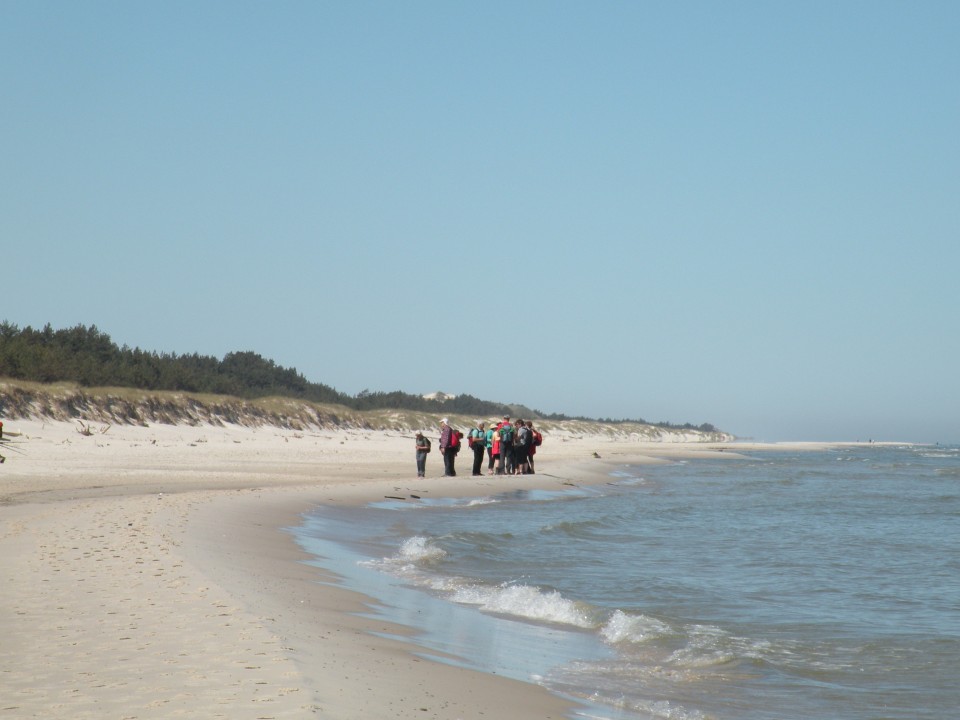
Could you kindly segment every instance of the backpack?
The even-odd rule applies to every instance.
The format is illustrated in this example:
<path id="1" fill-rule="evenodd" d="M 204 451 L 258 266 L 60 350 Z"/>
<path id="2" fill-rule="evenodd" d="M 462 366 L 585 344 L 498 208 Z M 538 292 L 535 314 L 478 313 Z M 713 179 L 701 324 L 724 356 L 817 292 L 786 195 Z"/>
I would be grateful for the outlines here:
<path id="1" fill-rule="evenodd" d="M 533 430 L 533 445 L 539 447 L 542 443 L 542 436 L 539 431 Z"/>
<path id="2" fill-rule="evenodd" d="M 502 444 L 513 445 L 514 429 L 512 425 L 505 425 L 500 429 L 501 442 Z"/>
<path id="3" fill-rule="evenodd" d="M 524 448 L 530 447 L 531 439 L 530 429 L 523 425 L 517 432 L 517 436 L 515 441 L 515 445 Z"/>
<path id="4" fill-rule="evenodd" d="M 450 437 L 449 442 L 449 447 L 455 449 L 459 449 L 460 445 L 461 432 L 451 429 Z"/>

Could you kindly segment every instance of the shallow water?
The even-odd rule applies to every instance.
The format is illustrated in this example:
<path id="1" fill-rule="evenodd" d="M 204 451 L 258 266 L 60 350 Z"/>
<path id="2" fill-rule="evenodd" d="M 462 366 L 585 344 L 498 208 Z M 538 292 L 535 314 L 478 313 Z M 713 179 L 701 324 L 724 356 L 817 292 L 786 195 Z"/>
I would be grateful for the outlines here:
<path id="1" fill-rule="evenodd" d="M 464 665 L 541 684 L 557 693 L 585 701 L 581 715 L 610 718 L 707 718 L 747 720 L 830 718 L 910 720 L 953 717 L 960 703 L 956 680 L 960 652 L 960 447 L 866 447 L 823 452 L 757 453 L 747 460 L 724 458 L 663 466 L 624 467 L 605 485 L 562 492 L 519 492 L 461 501 L 384 502 L 362 509 L 317 510 L 296 532 L 302 544 L 352 587 L 380 600 L 379 613 L 418 630 L 426 654 L 440 651 L 461 657 Z"/>

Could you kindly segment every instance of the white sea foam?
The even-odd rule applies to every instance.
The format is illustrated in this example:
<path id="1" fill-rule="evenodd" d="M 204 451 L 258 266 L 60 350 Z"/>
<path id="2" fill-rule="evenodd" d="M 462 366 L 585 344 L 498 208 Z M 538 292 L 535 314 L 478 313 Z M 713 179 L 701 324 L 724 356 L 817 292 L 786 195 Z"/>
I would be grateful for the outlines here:
<path id="1" fill-rule="evenodd" d="M 442 558 L 446 555 L 446 551 L 432 543 L 430 539 L 422 536 L 414 536 L 405 541 L 400 548 L 399 553 L 399 558 L 413 562 L 428 561 Z"/>
<path id="2" fill-rule="evenodd" d="M 642 699 L 627 700 L 622 697 L 610 696 L 603 692 L 595 692 L 589 695 L 584 694 L 584 697 L 593 703 L 623 710 L 633 713 L 639 713 L 644 717 L 653 720 L 707 720 L 707 716 L 698 710 L 691 710 L 667 701 L 657 701 Z M 593 714 L 589 710 L 580 712 L 580 716 L 594 720 L 607 720 L 608 714 Z"/>
<path id="3" fill-rule="evenodd" d="M 683 647 L 678 649 L 670 655 L 669 661 L 679 666 L 693 668 L 700 668 L 709 667 L 732 661 L 735 657 L 728 646 L 729 635 L 719 628 L 711 626 L 695 625 L 687 627 L 688 643 Z"/>
<path id="4" fill-rule="evenodd" d="M 450 599 L 457 602 L 479 606 L 484 611 L 514 616 L 544 622 L 563 624 L 584 628 L 594 628 L 596 624 L 590 619 L 588 610 L 580 604 L 565 598 L 557 591 L 544 591 L 536 587 L 525 585 L 505 585 L 494 587 L 473 584 L 456 588 L 452 593 Z"/>
<path id="5" fill-rule="evenodd" d="M 601 636 L 608 642 L 612 644 L 626 642 L 640 644 L 672 634 L 672 629 L 663 622 L 644 615 L 631 615 L 617 609 L 600 631 Z"/>
<path id="6" fill-rule="evenodd" d="M 671 654 L 669 661 L 681 667 L 694 668 L 710 667 L 745 658 L 768 660 L 777 655 L 790 654 L 789 646 L 775 647 L 770 641 L 738 637 L 713 626 L 703 625 L 692 625 L 685 629 L 689 639 L 686 645 Z"/>
<path id="7" fill-rule="evenodd" d="M 501 501 L 491 497 L 482 497 L 480 498 L 471 498 L 467 503 L 467 507 L 472 507 L 485 505 L 497 503 Z"/>
<path id="8" fill-rule="evenodd" d="M 558 591 L 545 591 L 533 586 L 518 584 L 508 584 L 489 586 L 455 576 L 451 577 L 431 573 L 428 568 L 430 564 L 445 557 L 448 553 L 427 537 L 414 535 L 403 542 L 395 556 L 360 564 L 401 577 L 408 581 L 442 594 L 454 602 L 478 606 L 483 611 L 513 616 L 535 621 L 554 623 L 592 629 L 596 624 L 590 617 L 589 607 L 563 597 Z"/>
<path id="9" fill-rule="evenodd" d="M 665 720 L 705 720 L 706 716 L 702 712 L 694 710 L 689 710 L 681 706 L 673 704 L 668 701 L 660 701 L 647 704 L 637 704 L 635 709 L 647 712 L 653 717 Z"/>
<path id="10" fill-rule="evenodd" d="M 447 555 L 446 551 L 432 542 L 430 538 L 415 535 L 404 542 L 395 556 L 375 560 L 363 561 L 357 564 L 361 566 L 368 567 L 395 575 L 407 577 L 418 573 L 420 567 L 441 559 Z"/>

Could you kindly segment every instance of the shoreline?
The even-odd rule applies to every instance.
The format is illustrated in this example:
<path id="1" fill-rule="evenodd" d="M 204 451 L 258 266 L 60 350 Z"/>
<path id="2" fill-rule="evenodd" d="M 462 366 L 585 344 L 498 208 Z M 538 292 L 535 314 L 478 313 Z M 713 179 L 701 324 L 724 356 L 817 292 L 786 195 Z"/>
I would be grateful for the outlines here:
<path id="1" fill-rule="evenodd" d="M 0 555 L 4 584 L 0 629 L 6 639 L 0 651 L 0 717 L 259 718 L 327 717 L 545 718 L 568 718 L 574 705 L 538 686 L 418 657 L 409 629 L 360 615 L 370 599 L 337 585 L 336 578 L 312 564 L 288 531 L 314 505 L 363 504 L 390 495 L 429 493 L 430 498 L 480 496 L 513 489 L 551 488 L 606 482 L 615 466 L 718 456 L 735 457 L 752 449 L 817 449 L 840 444 L 720 444 L 707 446 L 614 442 L 598 438 L 547 439 L 539 454 L 540 475 L 414 478 L 413 437 L 381 431 L 302 433 L 279 429 L 199 426 L 117 427 L 99 435 L 79 437 L 72 423 L 20 422 L 23 455 L 11 456 L 0 472 Z M 428 461 L 428 474 L 441 471 L 437 453 Z M 461 470 L 468 465 L 469 450 L 457 458 Z"/>

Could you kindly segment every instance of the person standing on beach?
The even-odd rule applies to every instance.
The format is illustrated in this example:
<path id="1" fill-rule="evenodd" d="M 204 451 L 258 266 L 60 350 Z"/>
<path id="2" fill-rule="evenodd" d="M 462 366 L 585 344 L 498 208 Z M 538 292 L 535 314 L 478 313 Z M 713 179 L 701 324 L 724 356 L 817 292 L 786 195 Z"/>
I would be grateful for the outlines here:
<path id="1" fill-rule="evenodd" d="M 440 450 L 444 458 L 444 476 L 455 476 L 455 459 L 458 448 L 453 441 L 453 435 L 456 431 L 452 429 L 448 423 L 448 419 L 444 418 L 441 422 L 441 433 L 439 441 Z"/>
<path id="2" fill-rule="evenodd" d="M 527 425 L 531 433 L 531 441 L 528 452 L 528 471 L 531 475 L 535 473 L 534 455 L 536 454 L 537 448 L 542 444 L 542 436 L 540 432 L 535 429 L 533 424 L 531 421 L 527 421 Z"/>
<path id="3" fill-rule="evenodd" d="M 486 430 L 485 437 L 485 443 L 488 459 L 488 475 L 492 475 L 494 471 L 495 461 L 495 445 L 497 437 L 495 429 L 491 423 L 491 427 Z"/>
<path id="4" fill-rule="evenodd" d="M 483 422 L 479 422 L 476 427 L 470 430 L 469 437 L 469 444 L 474 454 L 474 459 L 472 471 L 472 476 L 477 476 L 482 475 L 481 469 L 486 448 L 486 435 Z"/>
<path id="5" fill-rule="evenodd" d="M 416 455 L 417 477 L 425 477 L 425 464 L 427 456 L 431 448 L 430 440 L 423 435 L 422 431 L 417 431 L 416 438 Z"/>
<path id="6" fill-rule="evenodd" d="M 527 473 L 527 461 L 530 442 L 532 436 L 523 419 L 517 420 L 517 427 L 514 439 L 514 474 L 519 475 Z"/>
<path id="7" fill-rule="evenodd" d="M 513 474 L 513 445 L 514 429 L 510 421 L 510 417 L 505 415 L 500 425 L 499 433 L 500 435 L 500 458 L 496 475 Z"/>

